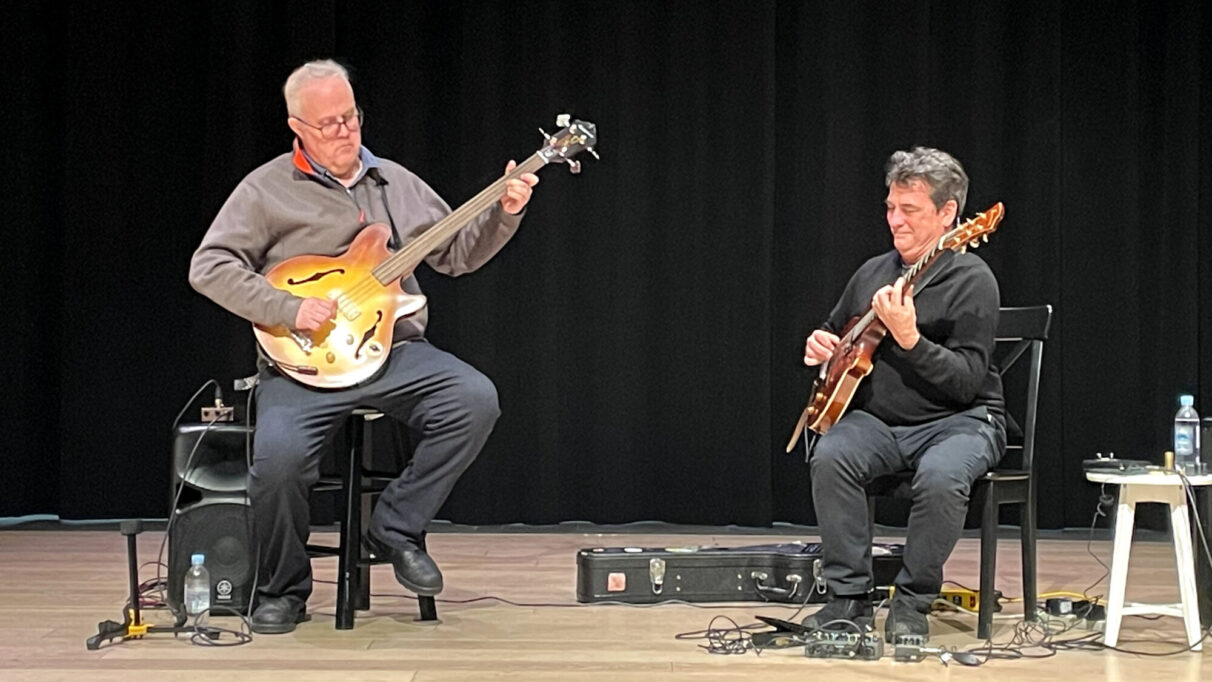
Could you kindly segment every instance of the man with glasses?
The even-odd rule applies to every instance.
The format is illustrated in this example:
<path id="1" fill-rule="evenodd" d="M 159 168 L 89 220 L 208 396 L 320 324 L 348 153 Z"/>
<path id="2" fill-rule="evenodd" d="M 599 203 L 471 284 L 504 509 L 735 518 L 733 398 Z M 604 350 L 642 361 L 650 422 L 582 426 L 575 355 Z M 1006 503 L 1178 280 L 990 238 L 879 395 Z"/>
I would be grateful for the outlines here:
<path id="1" fill-rule="evenodd" d="M 334 431 L 356 407 L 370 406 L 408 425 L 416 445 L 411 463 L 381 496 L 365 539 L 376 555 L 391 559 L 398 582 L 419 595 L 438 595 L 444 584 L 436 563 L 418 546 L 422 533 L 485 442 L 499 414 L 496 391 L 491 381 L 476 369 L 425 341 L 426 311 L 396 322 L 394 345 L 381 373 L 370 381 L 337 391 L 311 390 L 281 374 L 263 358 L 256 398 L 256 428 L 249 486 L 260 564 L 251 628 L 258 633 L 287 633 L 307 618 L 306 605 L 313 583 L 305 545 L 309 531 L 308 493 L 319 474 L 319 460 Z M 376 157 L 361 144 L 362 110 L 358 107 L 346 70 L 331 59 L 306 63 L 290 74 L 283 89 L 294 148 L 256 169 L 239 183 L 216 217 L 191 261 L 191 286 L 231 312 L 265 327 L 281 326 L 304 332 L 318 330 L 336 315 L 334 300 L 298 297 L 269 285 L 263 274 L 279 262 L 300 255 L 340 256 L 364 227 L 375 222 L 392 226 L 392 247 L 401 248 L 451 212 L 449 206 L 417 176 L 396 163 Z M 475 271 L 497 253 L 515 232 L 538 177 L 530 172 L 508 182 L 502 198 L 424 259 L 434 270 L 453 276 Z M 410 293 L 421 293 L 411 274 L 400 285 Z"/>

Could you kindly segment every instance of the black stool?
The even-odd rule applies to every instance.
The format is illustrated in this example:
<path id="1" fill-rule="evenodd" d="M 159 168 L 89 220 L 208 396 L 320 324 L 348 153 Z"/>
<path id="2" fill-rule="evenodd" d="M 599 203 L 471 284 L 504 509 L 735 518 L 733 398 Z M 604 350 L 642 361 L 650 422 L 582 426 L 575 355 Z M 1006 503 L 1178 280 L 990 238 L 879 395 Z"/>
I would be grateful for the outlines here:
<path id="1" fill-rule="evenodd" d="M 340 491 L 342 501 L 339 540 L 338 547 L 308 544 L 307 549 L 312 556 L 338 556 L 338 567 L 335 629 L 353 629 L 356 610 L 367 610 L 369 606 L 370 566 L 388 561 L 370 558 L 361 541 L 363 530 L 368 526 L 377 497 L 397 475 L 372 470 L 371 424 L 385 415 L 376 410 L 359 408 L 353 412 L 345 425 L 346 437 L 345 457 L 338 456 L 341 468 L 340 477 L 322 477 L 312 491 Z M 417 596 L 420 614 L 416 622 L 438 624 L 435 599 L 431 596 Z M 425 538 L 423 533 L 418 548 L 426 552 Z"/>

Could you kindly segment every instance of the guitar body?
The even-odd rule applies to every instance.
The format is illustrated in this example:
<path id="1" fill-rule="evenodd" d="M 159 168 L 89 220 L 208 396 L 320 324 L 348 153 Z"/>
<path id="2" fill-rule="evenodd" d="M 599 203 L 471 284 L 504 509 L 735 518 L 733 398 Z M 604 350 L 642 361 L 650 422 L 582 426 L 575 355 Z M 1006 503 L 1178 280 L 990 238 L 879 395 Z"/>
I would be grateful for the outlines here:
<path id="1" fill-rule="evenodd" d="M 835 350 L 833 356 L 823 365 L 814 385 L 808 404 L 801 416 L 787 450 L 792 450 L 800 432 L 806 427 L 822 435 L 840 418 L 849 405 L 862 379 L 868 375 L 872 369 L 874 352 L 886 335 L 886 328 L 876 319 L 851 343 L 842 342 Z M 840 336 L 844 340 L 861 318 L 856 317 L 850 320 Z"/>
<path id="2" fill-rule="evenodd" d="M 391 229 L 384 223 L 375 223 L 363 229 L 344 254 L 334 257 L 307 255 L 288 259 L 274 266 L 265 276 L 271 285 L 302 298 L 314 297 L 335 300 L 338 307 L 335 317 L 316 332 L 297 332 L 285 327 L 254 326 L 254 333 L 262 349 L 281 371 L 301 383 L 318 388 L 332 389 L 349 387 L 372 378 L 382 367 L 391 349 L 393 330 L 396 320 L 416 313 L 427 305 L 425 296 L 405 293 L 398 284 L 404 273 L 381 283 L 371 271 L 391 256 L 387 248 Z"/>

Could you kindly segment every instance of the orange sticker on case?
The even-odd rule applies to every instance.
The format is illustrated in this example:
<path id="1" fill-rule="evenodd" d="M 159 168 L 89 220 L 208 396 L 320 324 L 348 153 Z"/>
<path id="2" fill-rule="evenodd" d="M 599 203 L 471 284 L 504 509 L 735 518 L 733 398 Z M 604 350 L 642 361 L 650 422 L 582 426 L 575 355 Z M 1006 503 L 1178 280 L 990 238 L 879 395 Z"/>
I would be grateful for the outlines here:
<path id="1" fill-rule="evenodd" d="M 612 592 L 616 592 L 625 591 L 626 587 L 626 573 L 617 572 L 608 574 L 607 585 L 607 591 Z"/>

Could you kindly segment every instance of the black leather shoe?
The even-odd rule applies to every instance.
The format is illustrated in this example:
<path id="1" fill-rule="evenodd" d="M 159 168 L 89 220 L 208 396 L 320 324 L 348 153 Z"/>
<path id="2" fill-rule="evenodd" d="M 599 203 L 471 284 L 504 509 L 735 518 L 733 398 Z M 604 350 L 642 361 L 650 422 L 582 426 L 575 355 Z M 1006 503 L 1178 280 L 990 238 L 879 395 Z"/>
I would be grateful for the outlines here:
<path id="1" fill-rule="evenodd" d="M 830 622 L 834 621 L 849 621 L 859 626 L 865 632 L 872 630 L 874 626 L 873 609 L 869 598 L 865 595 L 857 598 L 838 596 L 831 597 L 826 605 L 813 614 L 805 618 L 801 623 L 806 627 L 814 629 L 835 630 L 847 630 L 853 632 L 853 628 L 843 622 Z"/>
<path id="2" fill-rule="evenodd" d="M 926 613 L 919 611 L 915 605 L 909 601 L 893 598 L 885 624 L 885 633 L 886 643 L 895 644 L 898 636 L 919 636 L 927 639 L 929 635 L 929 627 Z"/>
<path id="3" fill-rule="evenodd" d="M 253 613 L 251 620 L 251 628 L 254 633 L 261 634 L 282 634 L 294 631 L 298 623 L 310 620 L 310 616 L 306 612 L 305 604 L 292 597 L 271 597 L 259 599 L 259 603 Z"/>
<path id="4" fill-rule="evenodd" d="M 443 590 L 443 578 L 438 566 L 427 553 L 418 549 L 400 549 L 386 544 L 368 532 L 364 537 L 364 543 L 373 558 L 388 560 L 393 566 L 396 579 L 404 587 L 420 596 L 435 596 Z"/>

